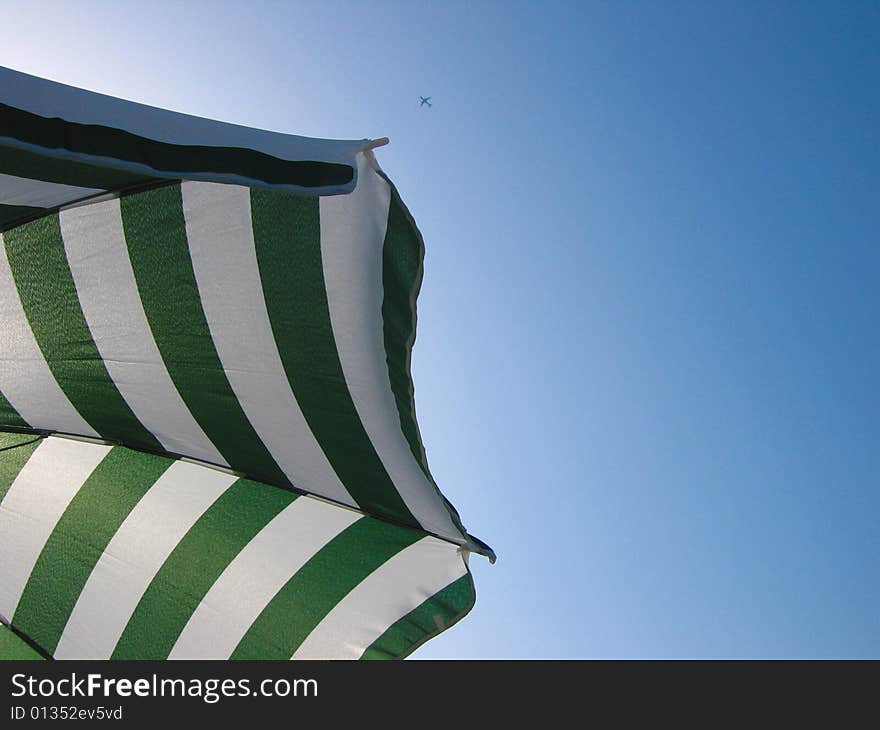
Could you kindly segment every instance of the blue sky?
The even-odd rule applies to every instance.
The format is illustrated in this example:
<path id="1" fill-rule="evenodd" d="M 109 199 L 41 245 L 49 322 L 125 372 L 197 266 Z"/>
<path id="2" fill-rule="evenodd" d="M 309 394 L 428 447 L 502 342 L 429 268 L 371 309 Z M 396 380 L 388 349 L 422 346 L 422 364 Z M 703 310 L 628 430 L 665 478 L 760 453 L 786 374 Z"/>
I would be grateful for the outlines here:
<path id="1" fill-rule="evenodd" d="M 880 657 L 880 285 L 880 4 L 864 2 L 350 3 L 80 2 L 3 2 L 4 34 L 0 65 L 159 106 L 280 131 L 339 138 L 391 137 L 378 157 L 411 209 L 426 239 L 427 255 L 414 366 L 417 409 L 432 471 L 471 531 L 495 547 L 499 563 L 472 558 L 479 602 L 468 618 L 418 651 L 420 657 Z M 418 95 L 433 96 L 433 109 L 418 108 Z"/>

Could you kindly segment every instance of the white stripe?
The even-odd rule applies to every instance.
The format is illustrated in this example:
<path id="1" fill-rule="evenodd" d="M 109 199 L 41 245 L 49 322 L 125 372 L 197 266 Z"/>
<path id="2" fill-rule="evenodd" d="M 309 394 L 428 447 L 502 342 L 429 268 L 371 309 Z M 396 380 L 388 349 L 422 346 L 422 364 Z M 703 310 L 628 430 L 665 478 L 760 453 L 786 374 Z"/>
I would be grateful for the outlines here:
<path id="1" fill-rule="evenodd" d="M 194 523 L 237 478 L 222 472 L 187 462 L 175 461 L 141 499 L 116 532 L 98 561 L 80 595 L 64 630 L 55 653 L 56 659 L 104 659 L 109 658 L 138 603 L 163 563 Z"/>
<path id="2" fill-rule="evenodd" d="M 114 199 L 65 211 L 59 215 L 64 247 L 83 313 L 94 341 L 112 380 L 138 420 L 155 436 L 167 451 L 225 466 L 226 462 L 195 420 L 174 385 L 153 337 L 139 294 L 125 241 L 119 200 Z"/>
<path id="3" fill-rule="evenodd" d="M 35 339 L 22 306 L 7 258 L 3 237 L 0 233 L 0 344 L 0 390 L 23 419 L 33 428 L 96 437 L 100 437 L 74 408 L 54 378 Z"/>
<path id="4" fill-rule="evenodd" d="M 332 327 L 344 375 L 359 416 L 376 451 L 407 507 L 426 530 L 460 544 L 464 542 L 462 535 L 455 527 L 440 495 L 424 474 L 415 459 L 402 431 L 386 363 L 382 311 L 383 295 L 382 254 L 390 201 L 390 186 L 376 172 L 364 154 L 358 154 L 358 185 L 349 196 L 320 197 L 321 250 Z"/>
<path id="5" fill-rule="evenodd" d="M 263 294 L 253 235 L 249 188 L 219 184 L 190 182 L 182 185 L 183 204 L 188 242 L 203 309 L 223 368 L 241 406 L 260 438 L 293 485 L 309 492 L 353 506 L 357 505 L 337 476 L 307 423 L 287 379 L 272 331 Z"/>
<path id="6" fill-rule="evenodd" d="M 0 173 L 0 204 L 50 208 L 91 196 L 101 194 L 105 190 L 61 184 Z"/>
<path id="7" fill-rule="evenodd" d="M 335 536 L 362 517 L 356 512 L 324 503 L 309 497 L 300 497 L 279 514 L 250 541 L 219 577 L 190 618 L 168 657 L 172 659 L 190 659 L 229 658 L 247 631 L 270 601 L 294 574 L 314 555 Z"/>
<path id="8" fill-rule="evenodd" d="M 110 446 L 80 442 L 67 439 L 50 437 L 40 444 L 14 480 L 0 506 L 0 604 L 0 614 L 7 622 L 11 621 L 27 581 L 45 544 L 58 521 L 74 496 L 95 468 L 110 450 Z"/>
<path id="9" fill-rule="evenodd" d="M 391 626 L 436 593 L 467 573 L 466 567 L 455 546 L 433 537 L 426 537 L 395 555 L 366 578 L 339 602 L 314 629 L 293 655 L 292 659 L 357 659 Z"/>

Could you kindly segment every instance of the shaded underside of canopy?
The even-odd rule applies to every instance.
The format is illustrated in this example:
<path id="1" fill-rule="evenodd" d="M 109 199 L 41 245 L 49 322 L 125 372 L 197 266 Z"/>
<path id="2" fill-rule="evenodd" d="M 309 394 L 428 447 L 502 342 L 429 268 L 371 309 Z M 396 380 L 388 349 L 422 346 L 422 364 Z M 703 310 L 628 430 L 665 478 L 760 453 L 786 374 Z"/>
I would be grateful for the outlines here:
<path id="1" fill-rule="evenodd" d="M 0 69 L 0 431 L 15 442 L 0 454 L 0 617 L 50 656 L 244 656 L 258 658 L 301 656 L 400 657 L 468 611 L 474 599 L 465 557 L 472 550 L 493 557 L 490 549 L 469 534 L 431 477 L 417 424 L 410 367 L 424 249 L 420 234 L 397 192 L 362 141 L 317 140 L 249 129 L 137 105 Z M 262 586 L 263 605 L 239 594 L 250 551 L 257 551 L 264 566 L 277 565 L 273 580 Z M 164 530 L 177 524 L 145 568 L 139 546 Z M 236 613 L 226 606 L 250 609 L 226 634 L 220 625 Z M 308 543 L 309 530 L 323 530 L 324 543 Z M 214 562 L 193 572 L 201 551 Z M 126 597 L 116 608 L 108 594 Z"/>
<path id="2" fill-rule="evenodd" d="M 0 67 L 0 231 L 59 206 L 99 195 L 168 180 L 184 179 L 231 183 L 309 194 L 329 195 L 352 192 L 357 182 L 355 156 L 368 140 L 338 140 L 316 139 L 259 130 L 164 110 L 79 89 Z"/>

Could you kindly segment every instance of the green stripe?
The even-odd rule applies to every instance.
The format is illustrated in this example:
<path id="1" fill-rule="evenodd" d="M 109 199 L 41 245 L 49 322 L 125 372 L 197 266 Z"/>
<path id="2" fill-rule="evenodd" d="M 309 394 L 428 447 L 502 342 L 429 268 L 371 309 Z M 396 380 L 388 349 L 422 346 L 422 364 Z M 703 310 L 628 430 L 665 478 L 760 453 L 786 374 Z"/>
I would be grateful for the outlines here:
<path id="1" fill-rule="evenodd" d="M 424 536 L 418 531 L 397 527 L 366 517 L 359 520 L 334 538 L 304 565 L 269 602 L 233 652 L 231 659 L 289 659 L 316 626 L 343 598 L 369 575 L 395 555 Z"/>
<path id="2" fill-rule="evenodd" d="M 385 239 L 383 245 L 383 289 L 384 295 L 382 308 L 385 351 L 391 385 L 396 402 L 402 430 L 414 456 L 427 477 L 431 478 L 415 415 L 414 388 L 411 376 L 411 354 L 416 334 L 416 301 L 422 280 L 424 251 L 422 242 L 408 219 L 396 192 L 392 192 Z"/>
<path id="3" fill-rule="evenodd" d="M 141 453 L 117 447 L 110 450 L 84 483 L 65 510 L 48 539 L 31 573 L 14 615 L 13 624 L 26 633 L 51 655 L 54 651 L 77 600 L 90 574 L 116 531 L 138 502 L 173 461 L 166 458 Z M 112 601 L 114 596 L 108 595 L 107 600 Z"/>
<path id="4" fill-rule="evenodd" d="M 0 504 L 17 476 L 37 447 L 42 442 L 42 438 L 27 434 L 0 433 Z"/>
<path id="5" fill-rule="evenodd" d="M 0 126 L 4 135 L 47 150 L 58 150 L 96 157 L 106 157 L 148 167 L 172 177 L 190 176 L 194 173 L 232 174 L 271 184 L 287 184 L 309 187 L 344 185 L 352 180 L 355 171 L 348 164 L 314 161 L 292 161 L 277 158 L 262 152 L 238 147 L 183 145 L 157 141 L 112 127 L 68 121 L 57 117 L 49 118 L 0 103 Z"/>
<path id="6" fill-rule="evenodd" d="M 111 169 L 79 161 L 49 156 L 33 151 L 8 147 L 2 147 L 2 171 L 6 174 L 67 185 L 104 190 L 114 190 L 146 183 L 156 179 L 146 175 Z"/>
<path id="7" fill-rule="evenodd" d="M 23 639 L 18 636 L 10 629 L 6 626 L 0 624 L 0 660 L 41 660 L 44 658 Z"/>
<path id="8" fill-rule="evenodd" d="M 168 185 L 121 198 L 122 221 L 130 258 L 143 305 L 155 340 L 173 382 L 194 418 L 231 467 L 259 480 L 282 486 L 289 486 L 288 480 L 254 430 L 242 409 L 227 378 L 216 350 L 200 300 L 187 242 L 180 185 Z"/>
<path id="9" fill-rule="evenodd" d="M 394 486 L 363 426 L 347 386 L 332 329 L 321 255 L 319 198 L 251 189 L 251 200 L 253 228 L 257 257 L 267 309 L 273 332 L 288 380 L 309 426 L 341 481 L 362 509 L 408 525 L 419 526 Z"/>
<path id="10" fill-rule="evenodd" d="M 395 400 L 402 431 L 414 457 L 426 477 L 443 501 L 455 525 L 462 533 L 466 534 L 457 511 L 441 493 L 430 472 L 416 417 L 413 380 L 411 373 L 411 357 L 416 335 L 417 299 L 423 277 L 424 243 L 410 214 L 392 183 L 386 178 L 391 194 L 385 239 L 383 243 L 383 302 L 382 307 L 384 342 L 390 383 Z"/>
<path id="11" fill-rule="evenodd" d="M 0 231 L 4 231 L 17 225 L 24 221 L 32 219 L 46 213 L 47 209 L 39 207 L 14 205 L 0 204 Z M 4 172 L 5 170 L 5 159 L 4 161 Z"/>
<path id="12" fill-rule="evenodd" d="M 4 396 L 0 391 L 0 428 L 29 429 L 30 425 L 26 422 Z"/>
<path id="13" fill-rule="evenodd" d="M 240 478 L 201 516 L 168 557 L 139 602 L 115 648 L 111 659 L 166 659 L 184 627 L 210 588 L 230 563 L 261 529 L 297 497 L 291 492 Z"/>
<path id="14" fill-rule="evenodd" d="M 150 450 L 162 450 L 159 442 L 137 419 L 113 382 L 93 340 L 80 306 L 73 278 L 65 254 L 57 215 L 51 215 L 9 231 L 4 236 L 9 262 L 24 310 L 35 338 L 56 380 L 76 410 L 103 437 L 124 442 L 129 445 Z"/>
<path id="15" fill-rule="evenodd" d="M 475 601 L 475 593 L 472 579 L 469 572 L 446 587 L 388 628 L 361 656 L 361 660 L 402 659 L 428 640 L 454 624 L 471 610 Z"/>

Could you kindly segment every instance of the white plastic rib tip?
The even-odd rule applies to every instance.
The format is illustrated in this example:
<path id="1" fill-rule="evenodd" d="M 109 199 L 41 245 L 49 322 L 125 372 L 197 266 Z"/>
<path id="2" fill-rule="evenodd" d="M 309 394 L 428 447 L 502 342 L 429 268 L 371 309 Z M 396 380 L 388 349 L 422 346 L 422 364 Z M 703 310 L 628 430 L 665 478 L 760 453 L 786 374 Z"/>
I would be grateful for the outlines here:
<path id="1" fill-rule="evenodd" d="M 390 141 L 388 137 L 382 137 L 374 140 L 370 140 L 365 143 L 361 149 L 361 151 L 365 151 L 374 149 L 389 144 Z"/>

